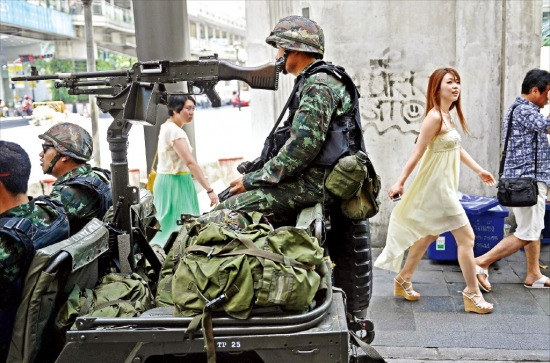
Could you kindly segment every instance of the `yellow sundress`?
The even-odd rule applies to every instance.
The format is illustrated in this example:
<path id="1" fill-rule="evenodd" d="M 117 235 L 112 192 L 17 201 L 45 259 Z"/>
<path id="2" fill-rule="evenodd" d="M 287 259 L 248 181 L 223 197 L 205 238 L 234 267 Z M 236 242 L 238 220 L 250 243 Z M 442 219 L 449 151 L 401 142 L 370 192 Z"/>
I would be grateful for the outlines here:
<path id="1" fill-rule="evenodd" d="M 374 266 L 396 272 L 400 271 L 405 251 L 421 238 L 430 235 L 436 235 L 462 227 L 468 223 L 468 219 L 458 197 L 458 188 L 460 165 L 460 144 L 461 138 L 456 129 L 452 129 L 435 136 L 430 142 L 422 158 L 416 178 L 392 211 L 389 224 L 386 245 L 382 252 L 375 262 Z"/>

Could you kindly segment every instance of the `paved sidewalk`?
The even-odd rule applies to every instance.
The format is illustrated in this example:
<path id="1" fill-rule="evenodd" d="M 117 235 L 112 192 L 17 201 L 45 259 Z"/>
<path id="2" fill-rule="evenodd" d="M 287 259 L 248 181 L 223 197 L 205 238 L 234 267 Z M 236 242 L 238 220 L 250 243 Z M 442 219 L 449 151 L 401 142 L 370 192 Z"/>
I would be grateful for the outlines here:
<path id="1" fill-rule="evenodd" d="M 395 273 L 375 268 L 373 272 L 373 295 L 367 315 L 375 324 L 375 338 L 372 344 L 388 362 L 451 361 L 493 361 L 550 362 L 550 289 L 528 289 L 523 286 L 525 271 L 525 256 L 521 250 L 514 254 L 493 264 L 489 271 L 493 292 L 484 294 L 486 300 L 495 304 L 493 313 L 485 315 L 464 312 L 464 305 L 460 291 L 465 287 L 462 275 L 457 262 L 432 261 L 425 254 L 413 278 L 414 289 L 423 295 L 418 301 L 414 302 L 393 296 L 393 280 Z M 542 244 L 541 249 L 541 262 L 550 266 L 550 244 Z M 381 253 L 381 248 L 373 248 L 373 261 Z M 543 273 L 550 277 L 550 269 L 544 269 Z"/>

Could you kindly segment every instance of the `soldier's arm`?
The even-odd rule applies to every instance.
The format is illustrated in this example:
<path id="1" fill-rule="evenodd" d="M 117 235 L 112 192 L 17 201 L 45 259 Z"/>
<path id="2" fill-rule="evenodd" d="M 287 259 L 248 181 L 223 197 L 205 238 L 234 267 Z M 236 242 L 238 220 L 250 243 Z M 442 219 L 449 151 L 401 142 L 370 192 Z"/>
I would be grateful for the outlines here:
<path id="1" fill-rule="evenodd" d="M 304 86 L 301 102 L 293 120 L 291 128 L 291 136 L 275 157 L 265 163 L 262 169 L 245 175 L 243 179 L 243 183 L 247 190 L 265 186 L 272 186 L 296 174 L 307 167 L 315 158 L 319 152 L 325 140 L 327 131 L 330 124 L 331 116 L 338 104 L 339 100 L 327 83 L 318 81 L 314 83 L 309 83 Z"/>
<path id="2" fill-rule="evenodd" d="M 53 189 L 50 198 L 61 202 L 69 220 L 75 218 L 82 219 L 94 217 L 98 209 L 98 202 L 96 198 L 92 196 L 87 188 L 74 186 L 62 186 Z"/>

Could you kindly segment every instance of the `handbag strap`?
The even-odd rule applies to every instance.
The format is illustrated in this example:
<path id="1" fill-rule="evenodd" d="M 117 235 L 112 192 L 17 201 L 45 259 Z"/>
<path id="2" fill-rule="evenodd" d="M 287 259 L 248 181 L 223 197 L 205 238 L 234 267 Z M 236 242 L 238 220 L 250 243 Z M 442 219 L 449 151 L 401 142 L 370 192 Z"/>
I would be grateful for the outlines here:
<path id="1" fill-rule="evenodd" d="M 156 162 L 157 162 L 158 152 L 158 147 L 155 153 L 153 161 L 151 165 L 151 169 L 150 172 L 152 172 L 154 170 Z"/>
<path id="2" fill-rule="evenodd" d="M 504 148 L 501 155 L 501 159 L 499 169 L 499 178 L 501 178 L 503 173 L 505 162 L 507 148 L 512 126 L 512 117 L 515 110 L 518 105 L 514 105 L 509 115 L 508 120 L 508 125 Z M 535 168 L 534 172 L 536 177 L 537 170 L 538 152 L 538 132 L 535 132 Z"/>

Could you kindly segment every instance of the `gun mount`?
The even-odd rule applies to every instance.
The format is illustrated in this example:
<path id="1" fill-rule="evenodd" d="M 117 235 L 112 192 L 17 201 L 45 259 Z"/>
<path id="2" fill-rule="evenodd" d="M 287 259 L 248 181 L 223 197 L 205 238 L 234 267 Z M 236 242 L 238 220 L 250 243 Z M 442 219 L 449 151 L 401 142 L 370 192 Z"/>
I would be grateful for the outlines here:
<path id="1" fill-rule="evenodd" d="M 124 233 L 118 236 L 118 243 L 125 245 L 121 250 L 129 251 L 128 260 L 131 270 L 135 269 L 134 252 L 134 241 L 138 242 L 145 255 L 154 259 L 150 246 L 139 239 L 134 240 L 130 212 L 131 205 L 137 204 L 139 199 L 139 189 L 129 185 L 129 179 L 127 153 L 128 149 L 128 137 L 132 124 L 151 125 L 156 124 L 157 108 L 160 104 L 166 105 L 169 95 L 164 84 L 186 82 L 184 94 L 194 95 L 199 94 L 206 94 L 215 108 L 221 106 L 221 100 L 213 87 L 221 80 L 241 80 L 256 89 L 278 90 L 278 78 L 282 62 L 275 62 L 256 67 L 242 67 L 223 60 L 218 60 L 217 54 L 192 61 L 188 60 L 180 61 L 159 60 L 142 62 L 137 62 L 129 69 L 106 71 L 71 73 L 60 73 L 53 75 L 39 75 L 34 66 L 30 76 L 14 77 L 11 81 L 27 81 L 54 80 L 56 88 L 68 88 L 68 93 L 72 95 L 92 94 L 97 96 L 97 105 L 102 111 L 111 114 L 113 120 L 107 131 L 107 139 L 111 153 L 112 193 L 112 201 L 121 201 L 118 213 L 119 220 L 115 222 Z M 156 269 L 160 269 L 159 261 L 150 261 Z"/>

